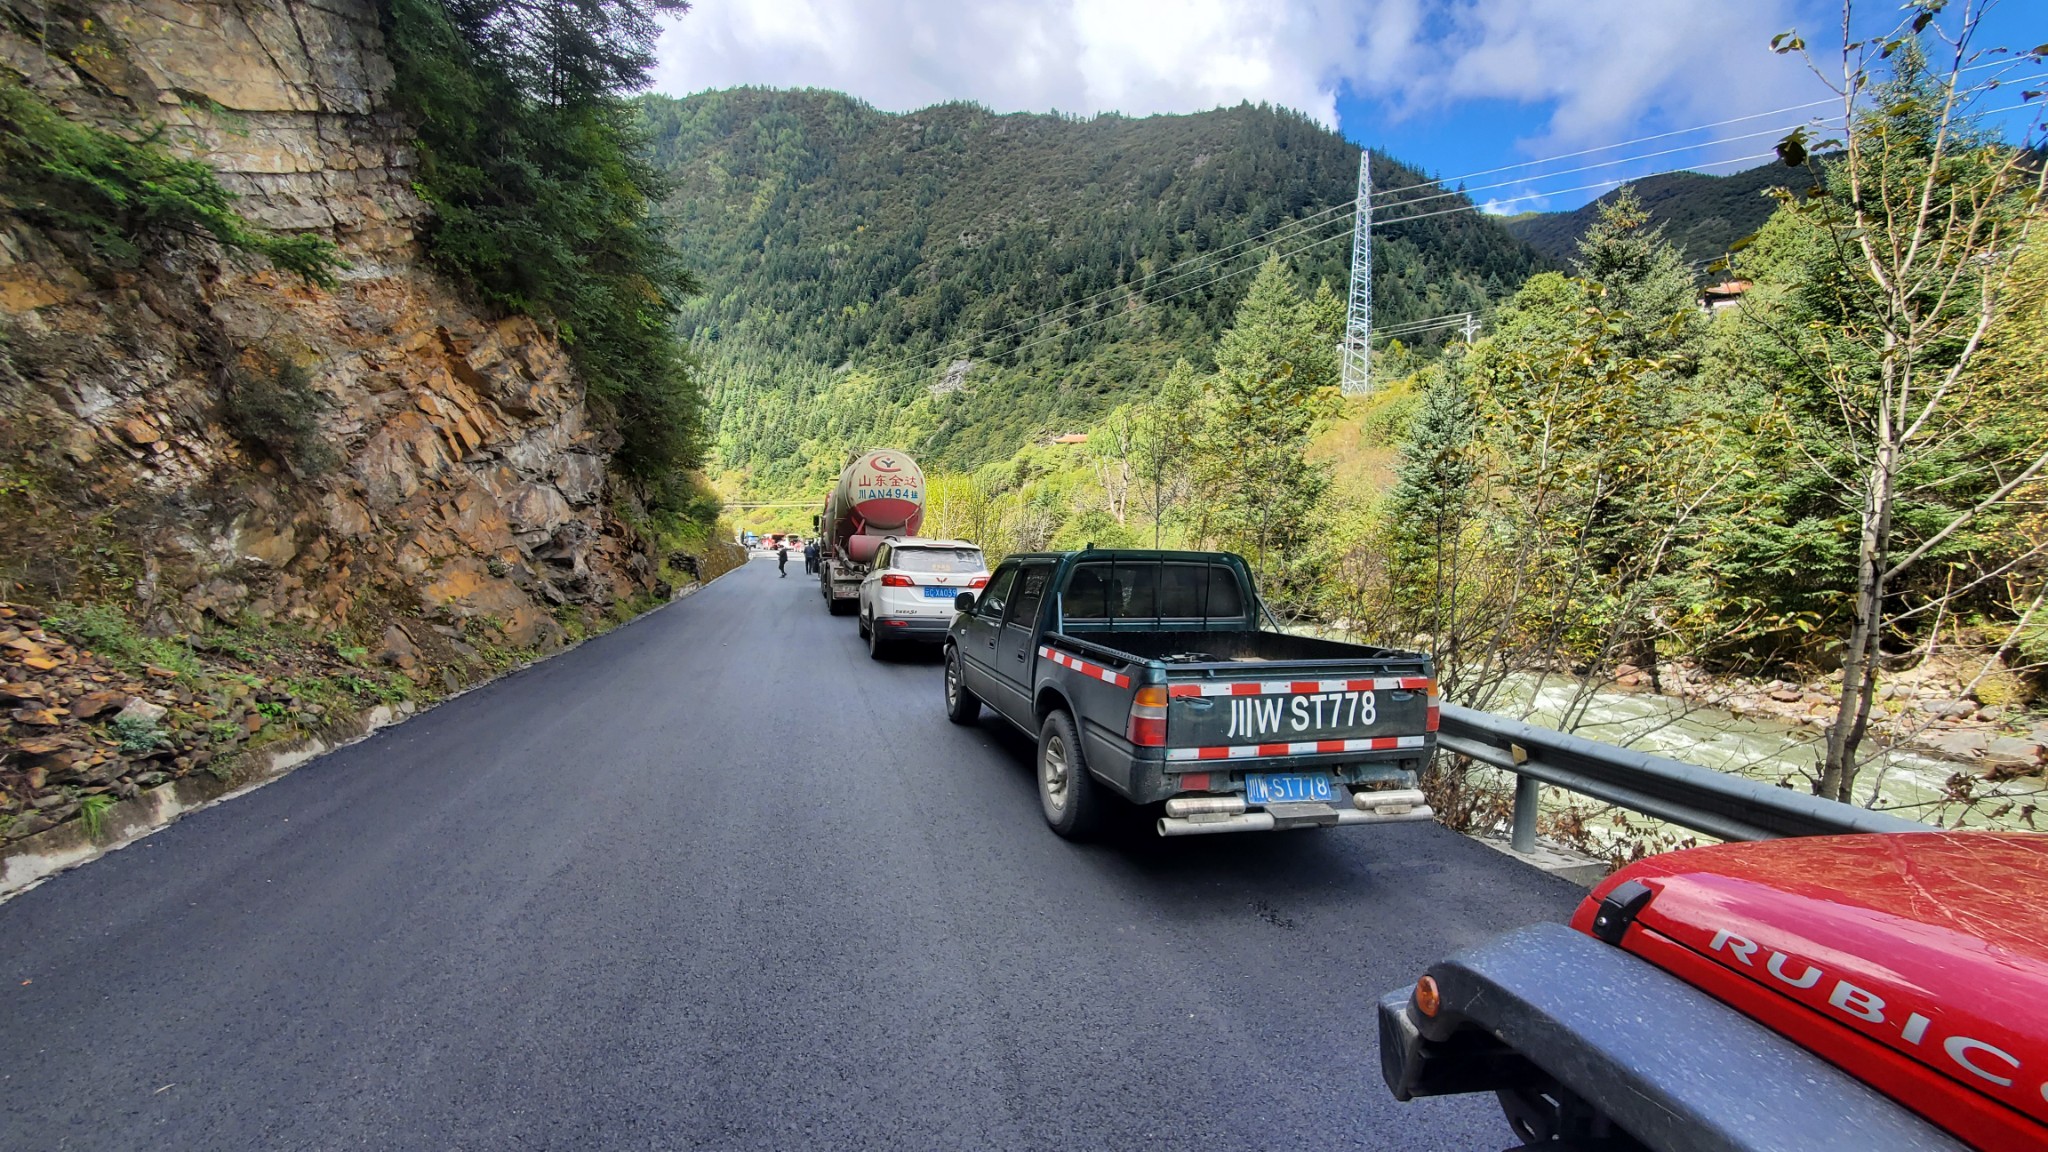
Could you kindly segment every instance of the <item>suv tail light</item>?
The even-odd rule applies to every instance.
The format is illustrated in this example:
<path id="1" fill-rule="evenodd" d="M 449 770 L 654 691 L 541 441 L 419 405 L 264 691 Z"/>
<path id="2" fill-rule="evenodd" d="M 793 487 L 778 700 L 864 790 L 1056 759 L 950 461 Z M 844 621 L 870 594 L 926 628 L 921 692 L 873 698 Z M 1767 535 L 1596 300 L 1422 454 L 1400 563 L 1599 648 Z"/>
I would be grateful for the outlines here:
<path id="1" fill-rule="evenodd" d="M 988 577 L 985 575 L 976 577 L 971 582 L 970 589 L 980 589 L 985 587 L 988 582 Z"/>
<path id="2" fill-rule="evenodd" d="M 1127 738 L 1135 745 L 1146 747 L 1163 747 L 1166 743 L 1166 733 L 1168 692 L 1164 685 L 1149 685 L 1138 688 L 1130 710 L 1126 732 Z"/>
<path id="3" fill-rule="evenodd" d="M 915 587 L 914 583 L 910 577 L 896 573 L 885 573 L 881 580 L 881 585 L 889 587 Z"/>

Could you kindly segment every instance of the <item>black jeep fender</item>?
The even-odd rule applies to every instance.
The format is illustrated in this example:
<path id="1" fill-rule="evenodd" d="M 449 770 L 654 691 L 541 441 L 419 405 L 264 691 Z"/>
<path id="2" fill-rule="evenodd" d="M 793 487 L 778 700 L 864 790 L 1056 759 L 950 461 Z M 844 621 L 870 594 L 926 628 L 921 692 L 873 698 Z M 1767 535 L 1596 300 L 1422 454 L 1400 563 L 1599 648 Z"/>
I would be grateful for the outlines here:
<path id="1" fill-rule="evenodd" d="M 1454 955 L 1426 970 L 1437 986 L 1441 1006 L 1433 1018 L 1420 1014 L 1409 988 L 1387 994 L 1377 1003 L 1382 1076 L 1398 1099 L 1496 1090 L 1512 1115 L 1518 1099 L 1561 1098 L 1601 1129 L 1610 1124 L 1652 1152 L 1891 1152 L 1965 1149 L 1954 1138 L 1802 1047 L 1638 957 L 1561 925 L 1545 924 L 1519 930 Z"/>

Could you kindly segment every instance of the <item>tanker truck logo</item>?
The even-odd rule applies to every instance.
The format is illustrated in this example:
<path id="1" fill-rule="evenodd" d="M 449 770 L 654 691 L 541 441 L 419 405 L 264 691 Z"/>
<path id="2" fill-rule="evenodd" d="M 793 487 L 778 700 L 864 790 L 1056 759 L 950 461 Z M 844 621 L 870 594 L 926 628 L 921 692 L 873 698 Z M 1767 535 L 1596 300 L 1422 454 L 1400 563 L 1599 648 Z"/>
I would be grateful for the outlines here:
<path id="1" fill-rule="evenodd" d="M 920 502 L 921 478 L 914 474 L 914 467 L 890 453 L 877 453 L 862 461 L 862 466 L 855 478 L 855 499 L 862 502 L 874 500 L 890 500 Z"/>

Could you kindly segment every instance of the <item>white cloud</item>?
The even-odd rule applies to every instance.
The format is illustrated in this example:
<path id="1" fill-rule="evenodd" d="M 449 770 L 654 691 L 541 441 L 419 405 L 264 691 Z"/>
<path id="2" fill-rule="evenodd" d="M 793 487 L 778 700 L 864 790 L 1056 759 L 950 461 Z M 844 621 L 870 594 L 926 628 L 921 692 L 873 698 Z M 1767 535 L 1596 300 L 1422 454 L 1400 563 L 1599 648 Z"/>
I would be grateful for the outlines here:
<path id="1" fill-rule="evenodd" d="M 1751 0 L 1713 5 L 1684 0 L 869 0 L 697 0 L 693 12 L 672 25 L 661 44 L 656 87 L 675 94 L 747 84 L 841 89 L 888 110 L 908 110 L 950 100 L 972 100 L 1001 111 L 1123 112 L 1131 115 L 1198 110 L 1250 100 L 1287 105 L 1334 124 L 1340 86 L 1403 115 L 1424 115 L 1477 99 L 1499 99 L 1551 107 L 1546 144 L 1606 140 L 1655 111 L 1684 124 L 1773 107 L 1810 90 L 1796 68 L 1766 52 L 1765 40 L 1788 23 L 1793 0 Z"/>
<path id="2" fill-rule="evenodd" d="M 1373 37 L 1368 45 L 1374 85 L 1359 87 L 1411 114 L 1438 110 L 1463 100 L 1496 99 L 1552 106 L 1548 136 L 1558 144 L 1610 139 L 1654 110 L 1679 124 L 1716 120 L 1794 103 L 1817 95 L 1813 80 L 1797 64 L 1768 51 L 1768 37 L 1794 22 L 1793 0 L 1748 0 L 1734 4 L 1705 4 L 1684 0 L 1486 0 L 1480 3 L 1437 4 L 1423 21 L 1403 26 L 1404 36 Z"/>
<path id="3" fill-rule="evenodd" d="M 906 110 L 950 100 L 973 100 L 1001 111 L 1123 112 L 1131 115 L 1199 110 L 1250 100 L 1284 104 L 1334 124 L 1337 82 L 1356 41 L 1350 14 L 1321 0 L 1188 0 L 1182 3 L 1124 0 L 872 0 L 857 7 L 839 0 L 697 0 L 691 13 L 673 24 L 661 44 L 655 87 L 675 94 L 744 84 L 841 89 L 886 109 Z"/>

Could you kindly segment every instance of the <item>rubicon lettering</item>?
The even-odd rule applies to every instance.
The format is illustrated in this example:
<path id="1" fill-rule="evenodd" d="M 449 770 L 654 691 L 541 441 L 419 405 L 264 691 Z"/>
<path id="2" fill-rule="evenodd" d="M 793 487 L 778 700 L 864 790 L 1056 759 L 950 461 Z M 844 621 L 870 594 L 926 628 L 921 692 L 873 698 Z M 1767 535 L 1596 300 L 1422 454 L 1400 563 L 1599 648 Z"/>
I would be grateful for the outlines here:
<path id="1" fill-rule="evenodd" d="M 1225 738 L 1245 739 L 1253 737 L 1369 726 L 1377 722 L 1376 695 L 1371 691 L 1346 691 L 1282 696 L 1229 696 L 1230 726 Z"/>
<path id="2" fill-rule="evenodd" d="M 1723 964 L 1755 974 L 1760 970 L 1770 975 L 1763 983 L 1776 985 L 1789 992 L 1825 989 L 1825 1007 L 1840 1020 L 1866 1033 L 1897 1034 L 1900 1047 L 1916 1052 L 1930 1064 L 1947 1067 L 1958 1079 L 1985 1089 L 2012 1089 L 2026 1074 L 2030 1082 L 2041 1075 L 2041 1069 L 2023 1069 L 2021 1059 L 1996 1045 L 1966 1035 L 1950 1034 L 1930 1044 L 1929 1031 L 1935 1020 L 1928 1015 L 1888 1003 L 1881 995 L 1841 978 L 1830 979 L 1820 966 L 1782 951 L 1769 950 L 1729 929 L 1716 930 L 1706 951 Z M 2038 1090 L 2048 1099 L 2048 1083 L 2041 1083 Z M 1937 1050 L 1946 1060 L 1933 1057 Z"/>

